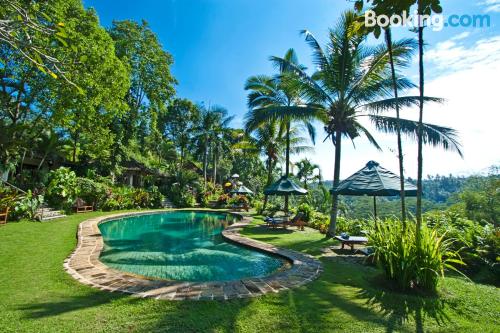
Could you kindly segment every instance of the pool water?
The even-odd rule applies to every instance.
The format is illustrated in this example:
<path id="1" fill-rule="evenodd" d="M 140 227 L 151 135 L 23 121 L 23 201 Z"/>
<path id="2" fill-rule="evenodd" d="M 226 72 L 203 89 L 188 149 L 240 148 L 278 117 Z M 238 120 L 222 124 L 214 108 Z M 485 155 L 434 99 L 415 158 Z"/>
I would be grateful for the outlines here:
<path id="1" fill-rule="evenodd" d="M 209 212 L 178 211 L 157 214 L 141 215 L 108 221 L 99 225 L 104 242 L 104 248 L 99 259 L 108 266 L 118 270 L 155 278 L 189 281 L 223 281 L 254 277 L 264 277 L 284 267 L 285 263 L 283 259 L 225 241 L 221 234 L 223 228 L 236 221 L 232 215 Z"/>

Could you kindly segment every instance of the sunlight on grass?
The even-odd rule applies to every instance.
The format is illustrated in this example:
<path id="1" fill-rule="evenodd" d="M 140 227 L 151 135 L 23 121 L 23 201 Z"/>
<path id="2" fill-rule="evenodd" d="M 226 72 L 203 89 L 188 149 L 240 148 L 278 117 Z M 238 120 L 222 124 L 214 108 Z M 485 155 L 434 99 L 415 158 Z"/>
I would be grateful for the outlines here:
<path id="1" fill-rule="evenodd" d="M 92 213 L 72 216 L 48 223 L 24 222 L 12 223 L 0 228 L 0 312 L 0 327 L 2 332 L 89 332 L 121 332 L 125 331 L 136 332 L 168 331 L 177 332 L 286 332 L 377 331 L 413 331 L 420 325 L 427 331 L 492 331 L 500 324 L 496 316 L 500 310 L 500 292 L 496 288 L 467 282 L 460 278 L 447 278 L 441 299 L 403 295 L 386 290 L 377 283 L 378 272 L 375 268 L 347 263 L 338 263 L 322 258 L 325 270 L 318 280 L 300 288 L 249 300 L 236 300 L 224 302 L 173 302 L 134 298 L 122 294 L 103 292 L 80 284 L 63 271 L 62 262 L 75 247 L 77 226 L 82 220 L 105 213 Z M 301 250 L 317 256 L 321 253 L 320 249 L 334 243 L 312 229 L 305 232 L 269 230 L 256 223 L 243 230 L 244 235 L 280 246 Z M 485 299 L 491 300 L 487 305 Z"/>

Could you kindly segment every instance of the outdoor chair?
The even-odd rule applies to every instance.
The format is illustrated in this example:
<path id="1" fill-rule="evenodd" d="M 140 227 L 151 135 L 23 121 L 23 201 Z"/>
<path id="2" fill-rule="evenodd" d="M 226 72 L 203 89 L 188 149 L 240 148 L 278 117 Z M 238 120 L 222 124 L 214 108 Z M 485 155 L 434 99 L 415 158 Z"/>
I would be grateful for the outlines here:
<path id="1" fill-rule="evenodd" d="M 7 223 L 7 219 L 9 211 L 9 208 L 5 209 L 7 210 L 1 211 L 0 212 L 0 224 L 5 224 Z"/>
<path id="2" fill-rule="evenodd" d="M 288 225 L 291 226 L 295 226 L 299 229 L 298 230 L 304 231 L 304 226 L 307 224 L 304 218 L 304 217 L 303 213 L 297 213 L 295 217 L 290 221 L 286 224 Z"/>
<path id="3" fill-rule="evenodd" d="M 93 209 L 93 205 L 89 205 L 82 199 L 77 197 L 75 207 L 76 208 L 76 212 L 79 213 L 91 212 L 95 209 Z"/>

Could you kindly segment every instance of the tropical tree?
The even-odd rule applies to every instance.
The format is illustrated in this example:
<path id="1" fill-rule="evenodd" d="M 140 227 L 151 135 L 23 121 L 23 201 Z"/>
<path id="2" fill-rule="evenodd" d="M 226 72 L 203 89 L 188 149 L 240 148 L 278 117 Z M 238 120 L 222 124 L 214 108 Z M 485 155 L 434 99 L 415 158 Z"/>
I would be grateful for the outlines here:
<path id="1" fill-rule="evenodd" d="M 313 35 L 307 31 L 302 32 L 307 42 L 313 50 L 313 61 L 318 69 L 311 77 L 302 69 L 290 63 L 285 59 L 276 60 L 293 67 L 301 79 L 300 88 L 308 102 L 305 106 L 297 108 L 297 114 L 301 116 L 308 111 L 312 114 L 323 113 L 322 119 L 326 119 L 325 128 L 327 139 L 331 139 L 335 149 L 334 176 L 334 188 L 339 184 L 340 176 L 341 146 L 343 136 L 353 140 L 363 134 L 376 148 L 381 149 L 374 137 L 359 121 L 366 116 L 379 130 L 392 133 L 396 132 L 397 118 L 380 115 L 380 113 L 394 108 L 394 98 L 389 98 L 392 88 L 392 81 L 390 72 L 388 52 L 384 45 L 376 47 L 365 46 L 365 37 L 357 33 L 357 15 L 350 10 L 344 14 L 335 28 L 330 30 L 328 47 L 324 50 Z M 461 152 L 455 131 L 449 128 L 424 123 L 424 141 L 429 144 Z M 393 45 L 394 63 L 406 62 L 411 51 L 404 41 Z M 417 138 L 418 123 L 410 120 L 399 119 L 401 131 L 411 138 Z M 335 233 L 338 205 L 338 199 L 335 194 L 332 199 L 331 221 L 329 229 L 329 236 Z M 419 96 L 405 96 L 398 99 L 399 106 L 412 106 L 419 104 Z M 396 81 L 398 90 L 406 90 L 415 86 L 405 78 L 397 77 Z M 442 102 L 439 98 L 425 97 L 425 101 Z"/>
<path id="2" fill-rule="evenodd" d="M 186 156 L 191 137 L 191 132 L 197 127 L 199 120 L 199 110 L 191 101 L 184 99 L 174 99 L 167 109 L 167 111 L 160 119 L 160 128 L 162 129 L 165 136 L 170 142 L 173 142 L 177 149 L 179 157 L 179 170 L 183 169 Z"/>
<path id="3" fill-rule="evenodd" d="M 232 116 L 228 116 L 227 110 L 220 106 L 212 106 L 207 108 L 203 106 L 200 106 L 200 115 L 198 125 L 194 132 L 194 139 L 197 149 L 202 156 L 203 164 L 203 168 L 204 186 L 206 187 L 208 176 L 208 169 L 210 158 L 212 161 L 212 180 L 215 186 L 217 175 L 217 166 L 222 152 L 228 148 L 229 125 L 233 118 Z"/>
<path id="4" fill-rule="evenodd" d="M 173 62 L 172 56 L 164 50 L 156 35 L 145 20 L 140 23 L 128 20 L 124 21 L 114 21 L 109 33 L 114 40 L 117 57 L 129 66 L 130 78 L 130 87 L 126 95 L 125 99 L 129 109 L 127 116 L 119 119 L 121 125 L 124 129 L 123 139 L 125 146 L 131 138 L 138 137 L 142 145 L 154 146 L 161 138 L 161 129 L 158 124 L 158 120 L 166 111 L 166 106 L 170 105 L 170 100 L 175 94 L 174 86 L 177 82 L 170 72 L 170 67 Z"/>
<path id="5" fill-rule="evenodd" d="M 405 224 L 406 218 L 405 184 L 404 167 L 404 157 L 403 152 L 401 130 L 399 96 L 396 78 L 398 74 L 396 71 L 396 65 L 394 61 L 392 34 L 390 24 L 384 28 L 385 40 L 386 45 L 389 57 L 389 62 L 391 70 L 391 76 L 394 95 L 394 106 L 396 117 L 396 128 L 397 146 L 399 167 L 400 187 L 401 216 L 403 224 Z M 381 33 L 381 27 L 377 26 L 373 27 L 366 27 L 364 24 L 364 14 L 359 17 L 363 29 L 359 32 L 365 34 L 372 31 L 377 39 Z M 362 12 L 364 5 L 364 0 L 355 1 L 355 7 L 358 12 Z M 418 44 L 411 45 L 413 40 L 406 41 L 406 43 L 411 50 L 416 49 Z M 369 3 L 372 0 L 365 0 Z M 401 6 L 401 1 L 397 3 Z M 403 66 L 407 64 L 399 64 Z"/>
<path id="6" fill-rule="evenodd" d="M 0 9 L 0 42 L 4 43 L 25 59 L 44 73 L 50 74 L 53 78 L 61 77 L 67 79 L 65 74 L 63 62 L 53 53 L 55 43 L 58 47 L 69 46 L 65 40 L 66 35 L 64 22 L 58 20 L 52 16 L 53 12 L 52 8 L 48 2 L 38 2 L 14 0 L 3 0 Z"/>
<path id="7" fill-rule="evenodd" d="M 296 176 L 303 182 L 304 186 L 304 188 L 308 189 L 308 183 L 311 181 L 315 180 L 319 180 L 321 179 L 320 172 L 320 168 L 318 164 L 312 163 L 309 159 L 305 158 L 294 164 L 297 166 L 298 170 Z M 318 174 L 315 174 L 316 169 L 318 172 Z"/>
<path id="8" fill-rule="evenodd" d="M 424 86 L 425 82 L 424 71 L 424 40 L 423 35 L 426 22 L 421 19 L 423 15 L 429 15 L 433 12 L 438 14 L 442 13 L 441 0 L 407 0 L 403 1 L 393 0 L 368 0 L 373 2 L 373 9 L 377 15 L 384 14 L 389 16 L 396 15 L 401 15 L 404 11 L 409 12 L 413 5 L 417 5 L 417 12 L 419 16 L 417 31 L 418 35 L 419 73 L 419 118 L 417 132 L 418 157 L 417 158 L 418 163 L 417 180 L 417 194 L 416 217 L 417 221 L 416 240 L 420 242 L 420 229 L 422 221 L 422 198 L 423 188 L 422 184 L 423 168 L 423 145 L 425 142 L 425 124 L 423 123 L 424 97 L 425 93 Z"/>
<path id="9" fill-rule="evenodd" d="M 266 169 L 267 177 L 266 186 L 270 186 L 273 181 L 273 173 L 279 161 L 282 161 L 284 165 L 287 160 L 282 158 L 282 154 L 286 145 L 287 139 L 283 130 L 276 119 L 271 119 L 270 121 L 263 124 L 253 131 L 253 135 L 249 140 L 248 144 L 243 148 L 246 150 L 255 151 L 266 157 Z M 301 127 L 293 127 L 289 133 L 289 144 L 290 154 L 304 153 L 312 149 L 307 144 L 307 140 L 300 135 Z M 268 196 L 265 194 L 263 206 L 263 210 L 267 206 Z"/>
<path id="10" fill-rule="evenodd" d="M 297 88 L 294 78 L 296 70 L 305 70 L 304 66 L 300 65 L 296 54 L 293 49 L 289 49 L 283 58 L 273 56 L 269 59 L 278 70 L 278 74 L 273 77 L 263 76 L 254 76 L 249 78 L 245 85 L 245 89 L 250 91 L 248 98 L 249 111 L 246 115 L 246 120 L 245 127 L 247 132 L 251 132 L 260 126 L 272 120 L 279 120 L 281 128 L 284 128 L 286 141 L 285 154 L 285 176 L 289 178 L 290 170 L 290 133 L 292 129 L 292 123 L 298 121 L 302 122 L 307 129 L 314 144 L 315 140 L 315 129 L 310 121 L 319 115 L 309 112 L 301 113 L 301 92 Z M 288 195 L 285 195 L 285 211 L 288 211 L 289 204 Z"/>

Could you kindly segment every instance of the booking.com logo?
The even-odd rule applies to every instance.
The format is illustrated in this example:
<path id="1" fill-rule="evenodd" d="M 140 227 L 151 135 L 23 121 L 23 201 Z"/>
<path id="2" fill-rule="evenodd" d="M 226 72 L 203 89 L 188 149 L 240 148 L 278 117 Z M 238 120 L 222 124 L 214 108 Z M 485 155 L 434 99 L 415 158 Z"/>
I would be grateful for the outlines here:
<path id="1" fill-rule="evenodd" d="M 378 15 L 372 10 L 365 11 L 365 25 L 368 27 L 373 27 L 378 26 L 382 28 L 403 26 L 411 29 L 426 25 L 432 27 L 433 31 L 441 31 L 445 27 L 473 27 L 475 28 L 490 27 L 491 19 L 489 15 L 458 15 L 454 14 L 447 17 L 441 14 L 425 15 L 420 15 L 416 12 L 412 15 L 408 15 L 406 11 L 403 11 L 402 15 L 394 15 L 390 16 L 384 15 Z"/>

